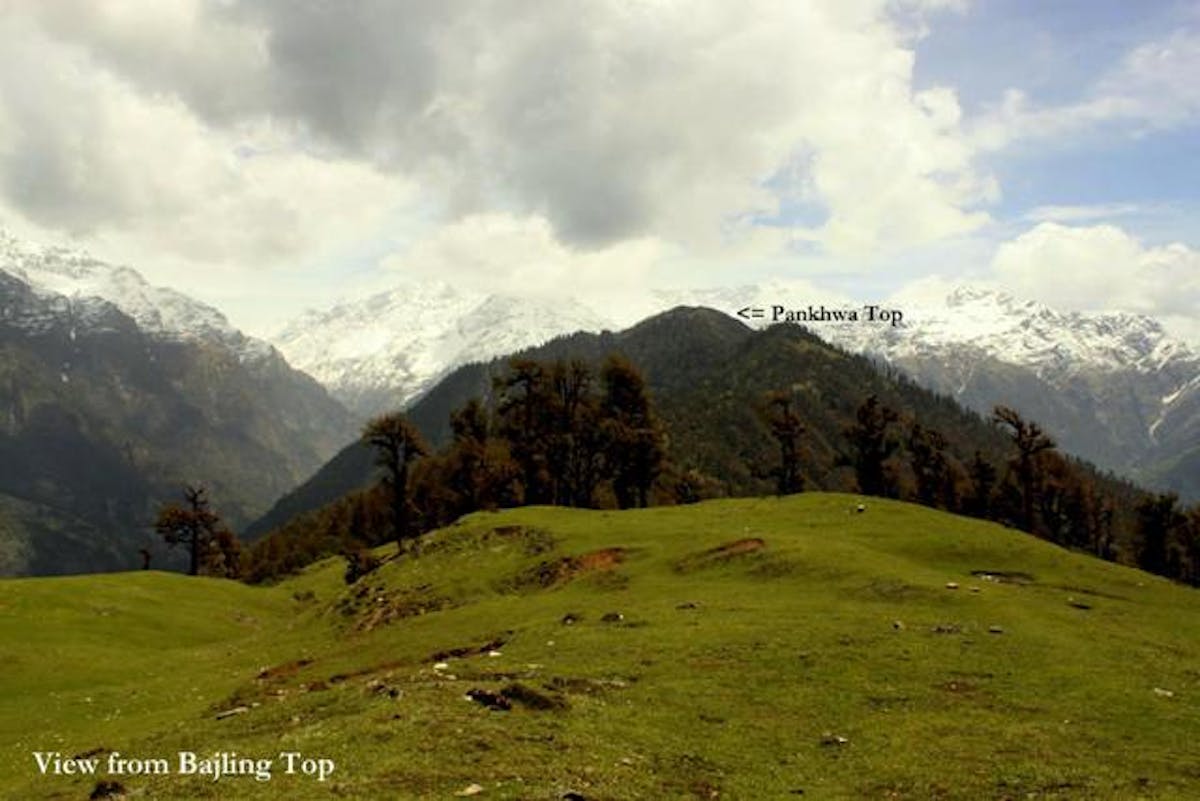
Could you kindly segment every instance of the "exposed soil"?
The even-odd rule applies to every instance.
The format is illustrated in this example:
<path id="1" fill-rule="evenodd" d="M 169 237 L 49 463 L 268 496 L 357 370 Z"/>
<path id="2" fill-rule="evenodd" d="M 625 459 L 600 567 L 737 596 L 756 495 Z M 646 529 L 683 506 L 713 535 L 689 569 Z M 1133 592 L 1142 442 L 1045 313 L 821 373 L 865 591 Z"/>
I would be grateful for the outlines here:
<path id="1" fill-rule="evenodd" d="M 548 693 L 518 682 L 515 682 L 501 689 L 500 694 L 505 698 L 512 702 L 537 711 L 555 711 L 567 709 L 569 705 L 566 699 L 557 693 Z"/>
<path id="2" fill-rule="evenodd" d="M 438 552 L 459 552 L 479 550 L 498 544 L 516 544 L 526 555 L 535 555 L 551 551 L 555 544 L 555 539 L 550 533 L 542 529 L 517 525 L 504 525 L 485 530 L 456 533 L 452 536 L 439 538 L 425 545 L 423 553 L 427 555 Z"/>
<path id="3" fill-rule="evenodd" d="M 257 675 L 257 679 L 265 681 L 280 680 L 295 675 L 303 668 L 313 663 L 313 659 L 303 658 L 264 669 Z"/>
<path id="4" fill-rule="evenodd" d="M 618 546 L 595 551 L 576 556 L 565 557 L 551 561 L 542 562 L 511 580 L 511 585 L 518 589 L 536 587 L 547 589 L 562 585 L 587 574 L 610 572 L 626 559 L 627 550 Z"/>
<path id="5" fill-rule="evenodd" d="M 453 607 L 454 603 L 448 598 L 434 594 L 432 585 L 426 584 L 415 587 L 392 590 L 384 586 L 372 587 L 368 585 L 360 586 L 339 601 L 336 608 L 343 616 L 355 618 L 354 629 L 358 631 L 369 631 L 393 621 L 439 611 Z"/>
<path id="6" fill-rule="evenodd" d="M 686 573 L 727 563 L 735 559 L 763 551 L 766 547 L 765 541 L 760 538 L 742 538 L 704 551 L 686 556 L 678 561 L 675 565 L 676 571 Z"/>
<path id="7" fill-rule="evenodd" d="M 1068 592 L 1108 599 L 1122 601 L 1129 601 L 1128 597 L 1089 588 L 1069 585 L 1049 585 L 1054 588 L 1063 590 Z"/>
<path id="8" fill-rule="evenodd" d="M 1033 575 L 1024 572 L 1016 571 L 982 570 L 972 570 L 971 575 L 986 581 L 993 581 L 999 583 L 1026 585 L 1035 583 L 1035 579 Z"/>
<path id="9" fill-rule="evenodd" d="M 436 652 L 430 657 L 430 661 L 437 662 L 452 658 L 462 658 L 484 654 L 501 649 L 513 635 L 513 631 L 508 631 L 480 645 L 465 646 Z"/>

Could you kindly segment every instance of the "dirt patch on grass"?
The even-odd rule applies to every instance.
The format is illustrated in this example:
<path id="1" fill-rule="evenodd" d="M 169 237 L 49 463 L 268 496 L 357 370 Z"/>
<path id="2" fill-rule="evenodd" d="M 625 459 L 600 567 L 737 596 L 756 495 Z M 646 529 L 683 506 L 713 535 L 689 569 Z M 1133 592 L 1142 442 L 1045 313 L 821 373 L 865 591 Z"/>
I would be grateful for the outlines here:
<path id="1" fill-rule="evenodd" d="M 355 629 L 362 632 L 369 631 L 393 621 L 439 611 L 454 606 L 448 599 L 440 597 L 420 598 L 411 598 L 402 597 L 389 599 L 377 605 L 364 614 L 355 625 Z"/>
<path id="2" fill-rule="evenodd" d="M 933 598 L 937 593 L 928 588 L 893 579 L 880 579 L 856 588 L 852 592 L 855 597 L 865 600 L 891 604 Z"/>
<path id="3" fill-rule="evenodd" d="M 338 684 L 346 681 L 350 679 L 394 670 L 411 664 L 411 662 L 403 660 L 391 660 L 380 663 L 348 672 L 338 673 L 331 676 L 327 681 L 331 684 Z"/>
<path id="4" fill-rule="evenodd" d="M 439 662 L 452 658 L 462 658 L 486 654 L 492 651 L 498 651 L 511 639 L 513 632 L 508 630 L 502 634 L 491 639 L 479 645 L 472 645 L 448 649 L 436 652 L 430 656 L 429 661 Z"/>
<path id="5" fill-rule="evenodd" d="M 677 561 L 674 566 L 676 571 L 682 573 L 688 573 L 707 568 L 719 566 L 740 558 L 761 553 L 766 549 L 766 542 L 759 537 L 738 539 L 704 551 L 688 555 Z"/>
<path id="6" fill-rule="evenodd" d="M 561 711 L 569 708 L 569 704 L 565 697 L 556 692 L 541 690 L 519 682 L 515 682 L 503 688 L 500 692 L 501 696 L 514 703 L 536 711 Z"/>
<path id="7" fill-rule="evenodd" d="M 342 597 L 333 608 L 344 617 L 353 619 L 353 629 L 362 632 L 369 631 L 398 619 L 402 619 L 439 611 L 457 605 L 448 598 L 435 594 L 432 585 L 424 584 L 417 587 L 390 589 L 385 585 L 374 586 L 362 585 Z"/>
<path id="8" fill-rule="evenodd" d="M 613 691 L 626 689 L 637 681 L 637 677 L 614 677 L 602 678 L 566 677 L 552 677 L 549 681 L 549 685 L 555 690 L 569 694 L 578 695 L 597 695 Z"/>
<path id="9" fill-rule="evenodd" d="M 1051 587 L 1073 593 L 1095 597 L 1121 601 L 1130 601 L 1128 597 L 1089 588 L 1070 585 L 1049 585 Z"/>
<path id="10" fill-rule="evenodd" d="M 112 749 L 104 746 L 99 746 L 74 755 L 70 759 L 77 760 L 83 760 L 112 753 Z"/>
<path id="11" fill-rule="evenodd" d="M 501 583 L 501 590 L 547 589 L 560 586 L 588 574 L 609 574 L 626 559 L 627 549 L 620 547 L 612 547 L 595 551 L 576 556 L 565 557 L 555 560 L 542 562 Z"/>
<path id="12" fill-rule="evenodd" d="M 971 575 L 985 581 L 989 581 L 1006 584 L 1027 585 L 1035 583 L 1035 577 L 1031 574 L 1025 572 L 1017 571 L 985 570 L 972 570 Z"/>
<path id="13" fill-rule="evenodd" d="M 719 799 L 724 797 L 722 780 L 726 771 L 719 765 L 699 755 L 691 754 L 684 754 L 676 756 L 663 756 L 652 759 L 651 768 L 660 783 L 661 797 L 703 799 Z"/>
<path id="14" fill-rule="evenodd" d="M 256 678 L 262 681 L 275 681 L 285 679 L 295 675 L 303 668 L 313 663 L 313 659 L 303 658 L 264 669 L 259 672 Z"/>
<path id="15" fill-rule="evenodd" d="M 488 529 L 463 532 L 455 532 L 426 544 L 421 553 L 427 555 L 439 552 L 455 553 L 486 549 L 501 545 L 514 545 L 525 555 L 536 555 L 549 552 L 555 547 L 556 540 L 549 532 L 538 528 L 516 525 L 504 525 Z"/>
<path id="16" fill-rule="evenodd" d="M 765 541 L 760 538 L 745 538 L 719 546 L 704 553 L 719 557 L 730 557 L 761 550 L 766 547 Z"/>

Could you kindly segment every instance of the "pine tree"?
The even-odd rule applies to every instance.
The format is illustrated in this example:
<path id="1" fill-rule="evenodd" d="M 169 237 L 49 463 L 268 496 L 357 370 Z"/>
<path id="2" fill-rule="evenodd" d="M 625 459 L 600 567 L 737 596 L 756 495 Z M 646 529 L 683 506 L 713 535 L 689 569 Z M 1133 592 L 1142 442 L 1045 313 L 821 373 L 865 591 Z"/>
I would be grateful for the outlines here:
<path id="1" fill-rule="evenodd" d="M 605 453 L 607 466 L 612 479 L 614 493 L 621 508 L 648 506 L 650 490 L 665 464 L 666 438 L 663 427 L 653 409 L 644 378 L 632 363 L 619 355 L 611 355 L 600 372 L 604 391 L 600 410 L 605 437 Z"/>
<path id="2" fill-rule="evenodd" d="M 945 438 L 938 432 L 924 427 L 914 422 L 910 429 L 907 443 L 911 464 L 916 482 L 917 501 L 928 506 L 950 505 L 954 499 L 948 496 L 953 494 L 951 469 L 945 453 L 947 445 Z"/>
<path id="3" fill-rule="evenodd" d="M 971 490 L 966 500 L 966 512 L 974 517 L 987 518 L 992 514 L 992 492 L 996 482 L 997 472 L 994 466 L 984 458 L 980 451 L 976 450 L 972 459 L 967 468 L 968 474 L 971 484 Z"/>
<path id="4" fill-rule="evenodd" d="M 404 540 L 410 536 L 412 530 L 408 489 L 410 469 L 416 460 L 429 453 L 428 447 L 415 427 L 400 412 L 384 414 L 368 422 L 362 433 L 362 440 L 376 449 L 377 464 L 385 470 L 381 483 L 388 491 L 391 509 L 393 538 L 402 548 Z"/>
<path id="5" fill-rule="evenodd" d="M 520 470 L 524 504 L 553 503 L 554 490 L 548 466 L 548 457 L 550 422 L 550 400 L 546 371 L 540 363 L 527 359 L 515 359 L 510 362 L 508 374 L 495 380 L 499 397 L 497 406 L 499 434 L 510 443 L 511 453 Z"/>
<path id="6" fill-rule="evenodd" d="M 870 395 L 856 410 L 856 422 L 845 430 L 853 450 L 852 461 L 859 489 L 863 494 L 879 496 L 893 495 L 894 488 L 885 471 L 885 463 L 898 447 L 898 443 L 891 434 L 891 426 L 900 419 L 898 413 L 880 402 L 876 395 Z"/>
<path id="7" fill-rule="evenodd" d="M 1178 497 L 1172 493 L 1153 495 L 1142 500 L 1136 507 L 1137 521 L 1137 564 L 1143 569 L 1157 574 L 1177 576 L 1181 572 L 1171 551 L 1174 540 L 1188 520 L 1178 508 Z"/>
<path id="8" fill-rule="evenodd" d="M 798 440 L 805 431 L 805 427 L 792 408 L 792 399 L 786 392 L 776 391 L 767 394 L 766 422 L 779 447 L 780 464 L 772 471 L 777 481 L 777 494 L 781 496 L 802 492 L 803 488 L 803 478 L 799 465 Z"/>
<path id="9" fill-rule="evenodd" d="M 992 418 L 994 422 L 1008 428 L 1010 437 L 1018 452 L 1013 461 L 1021 497 L 1021 524 L 1023 529 L 1031 533 L 1036 533 L 1035 508 L 1039 474 L 1038 455 L 1054 449 L 1057 445 L 1052 438 L 1045 434 L 1037 423 L 1025 421 L 1016 410 L 998 404 L 994 409 Z"/>
<path id="10" fill-rule="evenodd" d="M 198 575 L 208 561 L 218 575 L 237 575 L 235 555 L 241 552 L 236 537 L 224 525 L 218 515 L 211 510 L 206 488 L 199 485 L 186 485 L 183 492 L 186 505 L 171 503 L 164 505 L 159 511 L 155 524 L 155 530 L 169 546 L 184 545 L 189 549 L 189 575 Z M 220 560 L 209 553 L 215 548 Z"/>
<path id="11" fill-rule="evenodd" d="M 472 399 L 465 406 L 451 414 L 450 422 L 453 439 L 445 455 L 446 467 L 445 480 L 454 496 L 452 517 L 482 509 L 491 509 L 516 503 L 515 485 L 518 470 L 512 459 L 507 442 L 492 436 L 487 411 L 479 399 Z"/>
<path id="12" fill-rule="evenodd" d="M 561 506 L 593 507 L 596 487 L 600 480 L 604 447 L 600 421 L 599 404 L 595 394 L 594 377 L 590 368 L 581 361 L 576 360 L 569 363 L 555 362 L 549 369 L 551 425 L 548 435 L 548 464 L 553 486 L 554 501 Z"/>

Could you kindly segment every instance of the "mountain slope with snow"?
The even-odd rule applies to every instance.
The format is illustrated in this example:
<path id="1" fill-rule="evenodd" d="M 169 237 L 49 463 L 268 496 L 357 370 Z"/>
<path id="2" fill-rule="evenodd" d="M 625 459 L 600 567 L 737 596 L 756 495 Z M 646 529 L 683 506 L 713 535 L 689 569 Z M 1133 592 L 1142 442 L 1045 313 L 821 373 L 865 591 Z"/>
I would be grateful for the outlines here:
<path id="1" fill-rule="evenodd" d="M 446 374 L 462 364 L 494 358 L 580 330 L 597 331 L 612 327 L 609 321 L 577 301 L 566 299 L 560 301 L 481 293 L 440 283 L 405 285 L 360 301 L 340 304 L 324 312 L 310 311 L 286 326 L 272 339 L 290 362 L 316 378 L 337 398 L 363 418 L 411 403 Z"/>
<path id="2" fill-rule="evenodd" d="M 760 285 L 654 291 L 639 303 L 638 315 L 627 309 L 610 311 L 615 325 L 574 301 L 556 303 L 485 296 L 445 284 L 411 285 L 322 312 L 311 312 L 287 327 L 274 340 L 280 349 L 361 415 L 410 403 L 459 364 L 495 357 L 572 331 L 598 331 L 679 305 L 706 306 L 732 315 L 747 307 L 762 309 L 764 317 L 746 322 L 768 325 L 776 305 L 790 311 L 855 310 L 858 321 L 805 323 L 817 335 L 849 351 L 867 354 L 904 370 L 917 381 L 986 415 L 998 403 L 1013 406 L 1054 433 L 1064 449 L 1112 470 L 1200 498 L 1200 471 L 1190 470 L 1189 454 L 1200 451 L 1200 356 L 1187 345 L 1169 336 L 1155 320 L 1135 314 L 1062 312 L 989 286 L 966 285 L 879 302 L 904 314 L 902 325 L 867 320 L 863 304 L 820 292 L 803 283 L 774 282 Z"/>
<path id="3" fill-rule="evenodd" d="M 159 505 L 179 498 L 183 483 L 206 484 L 215 508 L 235 527 L 260 514 L 274 499 L 305 478 L 356 432 L 352 417 L 314 380 L 290 367 L 275 349 L 236 330 L 214 309 L 174 291 L 152 287 L 135 270 L 112 266 L 74 251 L 34 247 L 5 236 L 0 252 L 0 574 L 81 572 L 137 567 L 141 546 L 163 553 L 150 528 Z"/>
<path id="4" fill-rule="evenodd" d="M 104 305 L 112 305 L 134 321 L 142 332 L 157 339 L 221 344 L 248 359 L 266 359 L 270 350 L 269 343 L 243 335 L 216 309 L 170 288 L 153 286 L 132 268 L 108 264 L 84 252 L 62 247 L 42 245 L 21 241 L 0 229 L 0 270 L 23 282 L 48 303 L 49 314 L 29 317 L 24 322 L 32 330 L 52 324 L 58 319 L 75 317 L 82 325 L 94 324 Z"/>
<path id="5" fill-rule="evenodd" d="M 908 372 L 919 382 L 985 414 L 999 402 L 1014 407 L 1052 432 L 1065 450 L 1123 474 L 1196 498 L 1200 496 L 1200 475 L 1163 467 L 1200 444 L 1200 354 L 1167 334 L 1159 323 L 1147 317 L 1123 312 L 1099 313 L 1063 312 L 989 287 L 959 286 L 941 297 L 915 299 L 911 305 L 901 302 L 906 322 L 900 327 L 841 324 L 814 328 L 819 334 L 849 350 L 868 353 Z"/>

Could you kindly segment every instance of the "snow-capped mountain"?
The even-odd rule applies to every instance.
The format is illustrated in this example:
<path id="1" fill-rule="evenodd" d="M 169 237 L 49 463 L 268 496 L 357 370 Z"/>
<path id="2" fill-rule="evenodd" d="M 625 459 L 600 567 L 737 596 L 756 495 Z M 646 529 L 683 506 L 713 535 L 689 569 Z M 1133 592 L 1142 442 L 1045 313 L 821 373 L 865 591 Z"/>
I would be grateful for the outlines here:
<path id="1" fill-rule="evenodd" d="M 306 477 L 356 432 L 353 418 L 312 378 L 290 367 L 275 349 L 234 329 L 219 312 L 180 293 L 151 286 L 133 269 L 113 266 L 72 250 L 37 247 L 6 236 L 0 239 L 0 575 L 81 572 L 136 567 L 139 546 L 160 552 L 154 563 L 161 564 L 163 543 L 153 536 L 150 526 L 161 503 L 178 499 L 182 484 L 199 482 L 207 486 L 214 506 L 232 526 L 239 526 L 260 514 L 280 495 Z"/>
<path id="2" fill-rule="evenodd" d="M 1146 316 L 1122 312 L 1087 313 L 1058 311 L 1036 301 L 1021 299 L 1000 288 L 979 284 L 965 284 L 949 287 L 943 292 L 911 292 L 873 303 L 884 309 L 897 309 L 904 316 L 898 325 L 868 319 L 864 303 L 826 294 L 806 285 L 779 283 L 761 285 L 655 292 L 658 309 L 684 304 L 708 306 L 731 314 L 748 307 L 764 309 L 764 317 L 744 320 L 752 326 L 771 325 L 773 307 L 796 312 L 855 312 L 856 320 L 809 320 L 802 323 L 822 337 L 850 351 L 874 354 L 889 361 L 940 354 L 950 349 L 970 349 L 980 356 L 1028 368 L 1047 378 L 1084 370 L 1157 372 L 1166 370 L 1194 371 L 1200 356 L 1185 343 L 1169 336 L 1158 322 Z"/>
<path id="3" fill-rule="evenodd" d="M 920 357 L 965 347 L 1000 361 L 1032 369 L 1040 376 L 1051 380 L 1083 370 L 1156 372 L 1195 369 L 1198 357 L 1186 344 L 1168 336 L 1159 323 L 1147 317 L 1124 312 L 1083 313 L 1058 311 L 1032 300 L 1021 300 L 1002 289 L 968 285 L 955 287 L 942 297 L 918 299 L 910 305 L 902 296 L 891 302 L 905 314 L 902 326 L 839 325 L 829 333 L 848 349 L 878 353 L 890 360 Z"/>
<path id="4" fill-rule="evenodd" d="M 233 350 L 245 359 L 261 360 L 270 354 L 270 345 L 264 341 L 246 336 L 232 326 L 220 311 L 173 289 L 153 286 L 132 268 L 108 264 L 82 251 L 56 246 L 45 246 L 20 240 L 0 229 L 0 270 L 27 285 L 44 302 L 37 305 L 47 313 L 35 315 L 30 308 L 0 307 L 0 314 L 8 314 L 10 323 L 16 321 L 15 315 L 24 315 L 20 323 L 32 330 L 54 325 L 57 319 L 71 319 L 81 326 L 101 325 L 108 316 L 106 306 L 112 305 L 134 321 L 142 332 L 157 339 L 220 344 Z"/>
<path id="5" fill-rule="evenodd" d="M 575 331 L 599 331 L 613 326 L 608 320 L 574 299 L 552 300 L 482 293 L 437 282 L 405 285 L 358 301 L 342 303 L 326 311 L 309 311 L 280 330 L 272 339 L 290 362 L 319 380 L 333 395 L 362 417 L 409 404 L 451 370 L 468 362 L 485 360 L 526 348 Z"/>
<path id="6" fill-rule="evenodd" d="M 894 298 L 889 304 L 903 312 L 905 321 L 899 326 L 858 323 L 812 324 L 813 331 L 847 350 L 870 354 L 904 370 L 919 382 L 985 414 L 1000 402 L 1014 407 L 1052 432 L 1065 450 L 1153 485 L 1175 489 L 1190 497 L 1200 496 L 1200 471 L 1195 474 L 1183 464 L 1200 453 L 1200 355 L 1187 344 L 1169 336 L 1158 322 L 1145 316 L 1123 312 L 1082 313 L 1060 311 L 988 286 L 958 286 L 938 295 Z"/>
<path id="7" fill-rule="evenodd" d="M 735 316 L 740 309 L 761 309 L 764 315 L 744 321 L 754 325 L 770 325 L 777 307 L 811 317 L 804 324 L 820 336 L 852 352 L 865 353 L 902 369 L 917 381 L 985 414 L 999 403 L 1013 406 L 1051 431 L 1065 450 L 1117 471 L 1194 497 L 1200 494 L 1200 478 L 1179 477 L 1200 454 L 1200 356 L 1186 344 L 1171 338 L 1155 320 L 1136 314 L 1064 312 L 986 285 L 963 285 L 880 300 L 877 305 L 903 313 L 902 324 L 869 320 L 864 303 L 824 292 L 798 281 L 754 285 L 654 291 L 632 308 L 606 309 L 607 319 L 575 301 L 552 302 L 484 295 L 444 284 L 414 284 L 322 312 L 310 312 L 288 326 L 273 340 L 291 361 L 319 379 L 337 397 L 363 415 L 410 403 L 458 365 L 505 354 L 562 334 L 622 327 L 642 317 L 680 305 L 707 306 Z M 854 320 L 822 320 L 823 312 L 856 312 Z"/>

